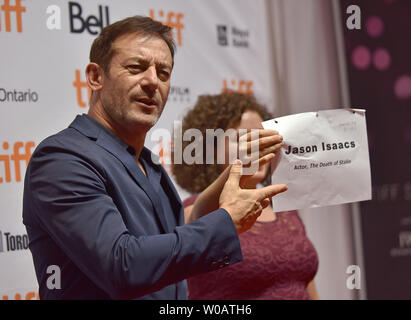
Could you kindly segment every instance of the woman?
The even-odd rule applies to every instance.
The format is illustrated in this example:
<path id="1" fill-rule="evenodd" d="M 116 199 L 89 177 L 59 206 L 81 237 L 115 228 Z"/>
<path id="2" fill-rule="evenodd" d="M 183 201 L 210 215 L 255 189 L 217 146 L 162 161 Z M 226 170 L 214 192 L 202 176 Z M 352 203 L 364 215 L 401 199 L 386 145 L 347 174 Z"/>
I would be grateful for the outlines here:
<path id="1" fill-rule="evenodd" d="M 197 276 L 188 279 L 189 299 L 319 299 L 313 280 L 318 268 L 318 258 L 314 247 L 307 237 L 303 224 L 296 211 L 286 212 L 274 212 L 271 205 L 263 210 L 252 228 L 239 236 L 244 259 L 243 262 L 218 270 Z M 193 127 L 199 130 L 205 135 L 206 129 L 262 129 L 261 121 L 272 118 L 263 105 L 259 105 L 253 96 L 232 92 L 215 95 L 208 95 L 200 96 L 194 108 L 187 113 L 182 122 L 183 132 Z M 180 186 L 193 194 L 198 194 L 215 181 L 228 166 L 228 162 L 222 165 L 214 164 L 173 164 L 173 171 L 176 181 Z M 270 175 L 268 171 L 269 165 L 263 165 L 256 173 L 245 180 L 241 188 L 255 188 L 260 184 L 269 182 Z M 183 201 L 188 214 L 197 196 L 195 195 Z M 202 149 L 206 150 L 206 138 Z M 184 147 L 191 142 L 182 142 Z M 228 150 L 226 143 L 226 160 Z"/>

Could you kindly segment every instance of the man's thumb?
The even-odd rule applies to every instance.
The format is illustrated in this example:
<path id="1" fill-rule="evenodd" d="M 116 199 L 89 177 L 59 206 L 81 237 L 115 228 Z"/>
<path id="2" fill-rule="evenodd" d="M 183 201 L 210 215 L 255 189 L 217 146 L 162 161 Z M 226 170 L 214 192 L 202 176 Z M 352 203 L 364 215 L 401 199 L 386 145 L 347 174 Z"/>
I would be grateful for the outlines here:
<path id="1" fill-rule="evenodd" d="M 242 167 L 242 163 L 238 158 L 231 167 L 229 175 L 228 180 L 229 183 L 236 186 L 239 186 L 240 181 L 241 177 Z"/>

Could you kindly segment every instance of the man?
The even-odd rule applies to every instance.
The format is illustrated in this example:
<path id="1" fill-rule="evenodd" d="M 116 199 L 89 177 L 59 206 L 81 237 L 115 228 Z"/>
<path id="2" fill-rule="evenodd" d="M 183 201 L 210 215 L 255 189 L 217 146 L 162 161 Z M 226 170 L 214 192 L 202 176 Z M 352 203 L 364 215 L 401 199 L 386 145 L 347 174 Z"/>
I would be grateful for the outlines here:
<path id="1" fill-rule="evenodd" d="M 174 47 L 169 28 L 146 17 L 135 16 L 107 26 L 93 43 L 90 53 L 90 62 L 86 69 L 87 81 L 92 90 L 89 114 L 77 117 L 68 128 L 44 140 L 34 152 L 26 173 L 23 207 L 23 221 L 26 226 L 42 299 L 187 299 L 185 278 L 241 261 L 242 256 L 237 234 L 250 228 L 271 196 L 286 190 L 284 185 L 271 186 L 261 190 L 242 190 L 239 186 L 241 178 L 241 164 L 233 165 L 230 171 L 226 171 L 199 199 L 190 216 L 189 223 L 184 225 L 184 212 L 178 195 L 164 169 L 153 161 L 151 152 L 144 147 L 145 134 L 156 123 L 167 101 L 173 64 Z M 281 137 L 274 132 L 264 131 L 258 142 L 262 151 L 259 156 L 261 165 L 272 159 L 274 151 L 281 147 Z M 61 289 L 50 286 L 48 266 L 57 266 L 61 271 Z"/>

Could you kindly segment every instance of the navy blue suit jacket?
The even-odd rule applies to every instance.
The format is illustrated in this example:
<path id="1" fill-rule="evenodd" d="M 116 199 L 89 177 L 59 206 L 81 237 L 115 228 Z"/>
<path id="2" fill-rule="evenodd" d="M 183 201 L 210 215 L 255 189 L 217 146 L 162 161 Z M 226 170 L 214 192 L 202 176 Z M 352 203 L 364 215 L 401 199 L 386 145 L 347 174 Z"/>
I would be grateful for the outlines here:
<path id="1" fill-rule="evenodd" d="M 219 209 L 189 224 L 184 224 L 183 208 L 179 196 L 163 167 L 153 162 L 151 152 L 145 147 L 139 158 L 147 171 L 146 177 L 137 164 L 134 150 L 102 125 L 87 115 L 78 116 L 68 128 L 44 140 L 35 150 L 26 172 L 23 206 L 23 222 L 26 226 L 38 282 L 41 299 L 187 299 L 186 278 L 196 274 L 213 270 L 242 260 L 241 250 L 235 227 L 228 213 L 223 209 Z M 61 269 L 61 289 L 56 289 L 55 273 L 48 272 L 48 267 L 54 265 Z"/>

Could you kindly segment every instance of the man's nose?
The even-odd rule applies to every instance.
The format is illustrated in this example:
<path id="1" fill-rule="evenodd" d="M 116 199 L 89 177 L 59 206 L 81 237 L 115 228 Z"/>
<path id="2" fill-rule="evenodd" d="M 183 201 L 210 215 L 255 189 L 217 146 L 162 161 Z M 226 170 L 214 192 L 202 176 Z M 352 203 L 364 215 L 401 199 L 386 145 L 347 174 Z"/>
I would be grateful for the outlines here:
<path id="1" fill-rule="evenodd" d="M 151 66 L 145 70 L 141 81 L 141 85 L 144 90 L 154 91 L 158 88 L 159 82 L 159 80 L 157 76 L 157 71 L 155 67 Z"/>

